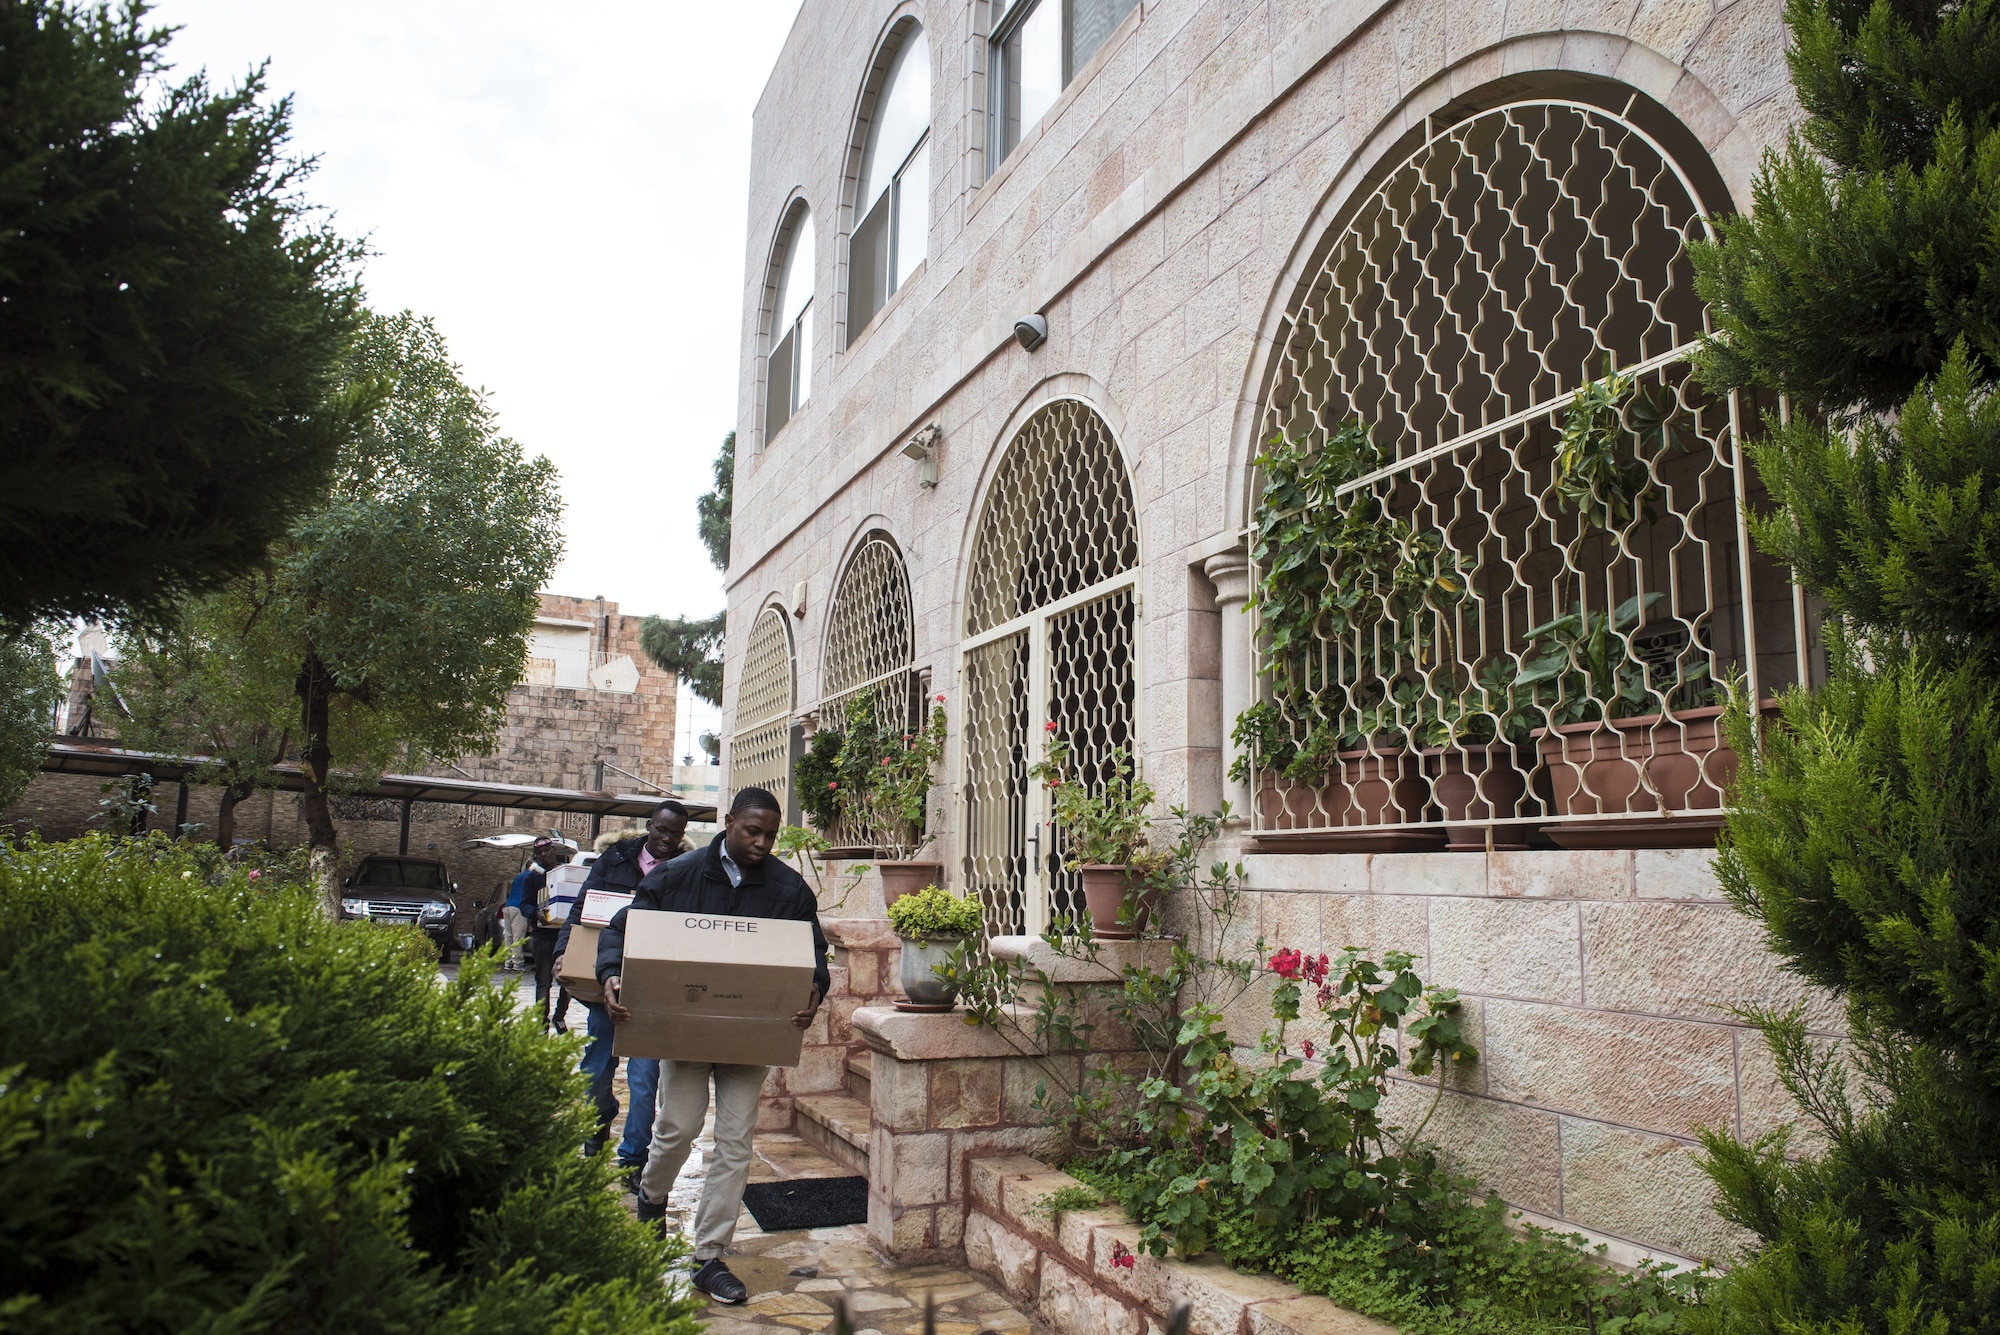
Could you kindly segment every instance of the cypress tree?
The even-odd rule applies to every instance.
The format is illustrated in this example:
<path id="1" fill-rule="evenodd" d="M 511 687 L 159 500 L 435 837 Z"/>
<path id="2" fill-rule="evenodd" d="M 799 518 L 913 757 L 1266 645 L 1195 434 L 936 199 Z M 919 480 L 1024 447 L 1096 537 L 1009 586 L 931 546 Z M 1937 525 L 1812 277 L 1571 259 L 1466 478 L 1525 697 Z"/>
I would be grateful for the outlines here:
<path id="1" fill-rule="evenodd" d="M 2000 495 L 2000 35 L 2000 0 L 1787 0 L 1791 76 L 1807 119 L 1783 152 L 1768 155 L 1754 183 L 1754 212 L 1722 223 L 1718 242 L 1696 248 L 1697 277 L 1719 331 L 1699 360 L 1711 387 L 1764 386 L 1790 395 L 1799 412 L 1748 448 L 1774 504 L 1752 522 L 1758 544 L 1785 562 L 1829 610 L 1830 680 L 1816 691 L 1790 691 L 1753 756 L 1751 719 L 1739 709 L 1731 729 L 1745 763 L 1718 865 L 1725 891 L 1791 968 L 1846 1002 L 1848 1042 L 1830 1052 L 1807 1036 L 1800 1013 L 1756 1013 L 1781 1075 L 1821 1142 L 1813 1155 L 1788 1131 L 1743 1144 L 1718 1131 L 1703 1137 L 1724 1213 L 1758 1240 L 1694 1323 L 1703 1331 L 1926 1335 L 2000 1331 Z"/>

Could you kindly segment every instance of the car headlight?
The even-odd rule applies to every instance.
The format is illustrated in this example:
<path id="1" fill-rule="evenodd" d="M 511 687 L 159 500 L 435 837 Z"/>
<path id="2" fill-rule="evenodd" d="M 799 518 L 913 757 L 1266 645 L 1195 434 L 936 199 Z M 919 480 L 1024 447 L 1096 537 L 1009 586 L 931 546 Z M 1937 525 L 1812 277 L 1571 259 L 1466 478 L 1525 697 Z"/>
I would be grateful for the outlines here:
<path id="1" fill-rule="evenodd" d="M 422 909 L 420 917 L 427 920 L 438 920 L 451 917 L 453 913 L 453 906 L 448 903 L 434 902 L 426 904 Z"/>
<path id="2" fill-rule="evenodd" d="M 367 906 L 367 901 L 362 899 L 344 898 L 340 902 L 343 912 L 353 916 L 366 916 Z"/>

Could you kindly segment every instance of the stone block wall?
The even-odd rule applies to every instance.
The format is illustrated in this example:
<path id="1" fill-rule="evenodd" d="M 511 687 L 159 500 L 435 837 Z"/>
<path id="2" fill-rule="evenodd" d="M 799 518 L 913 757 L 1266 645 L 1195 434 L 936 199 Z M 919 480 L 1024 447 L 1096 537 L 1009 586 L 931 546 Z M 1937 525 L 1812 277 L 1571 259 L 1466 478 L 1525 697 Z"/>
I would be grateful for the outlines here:
<path id="1" fill-rule="evenodd" d="M 1654 1253 L 1723 1258 L 1741 1238 L 1711 1210 L 1712 1188 L 1695 1163 L 1695 1131 L 1710 1126 L 1751 1138 L 1795 1117 L 1759 1034 L 1732 1016 L 1733 1007 L 1806 1003 L 1810 1028 L 1831 1041 L 1844 1028 L 1837 1006 L 1777 967 L 1750 922 L 1723 899 L 1705 850 L 1525 851 L 1518 852 L 1247 856 L 1249 890 L 1235 951 L 1408 951 L 1425 981 L 1460 990 L 1467 1033 L 1481 1059 L 1453 1073 L 1426 1133 L 1519 1210 L 1606 1238 L 1624 1256 Z M 1269 974 L 1229 1014 L 1233 1036 L 1251 1043 L 1268 1021 Z M 1388 1105 L 1405 1126 L 1421 1121 L 1436 1091 L 1430 1082 L 1400 1081 Z"/>
<path id="2" fill-rule="evenodd" d="M 760 1130 L 793 1130 L 796 1124 L 795 1101 L 800 1096 L 840 1092 L 848 1088 L 847 1058 L 867 1051 L 866 1041 L 854 1030 L 853 1017 L 863 1007 L 885 1007 L 899 997 L 900 943 L 884 918 L 822 918 L 822 926 L 835 955 L 829 966 L 829 992 L 813 1025 L 806 1032 L 800 1065 L 790 1068 L 772 1067 L 759 1103 Z"/>

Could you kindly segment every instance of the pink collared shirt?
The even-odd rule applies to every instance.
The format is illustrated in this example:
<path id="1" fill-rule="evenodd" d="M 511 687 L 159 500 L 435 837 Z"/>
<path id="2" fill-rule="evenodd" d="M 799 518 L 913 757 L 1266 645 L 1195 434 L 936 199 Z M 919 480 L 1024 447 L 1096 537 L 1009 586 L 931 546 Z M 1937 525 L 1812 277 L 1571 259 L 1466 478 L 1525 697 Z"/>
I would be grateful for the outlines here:
<path id="1" fill-rule="evenodd" d="M 652 855 L 646 845 L 642 843 L 637 860 L 642 877 L 647 874 L 661 861 Z"/>

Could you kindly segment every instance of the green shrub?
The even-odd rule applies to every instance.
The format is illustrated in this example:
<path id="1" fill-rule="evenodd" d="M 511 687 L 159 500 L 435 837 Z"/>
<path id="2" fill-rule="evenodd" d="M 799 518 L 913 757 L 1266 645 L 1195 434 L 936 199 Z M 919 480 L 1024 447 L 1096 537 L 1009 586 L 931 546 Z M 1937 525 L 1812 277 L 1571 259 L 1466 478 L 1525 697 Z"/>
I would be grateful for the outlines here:
<path id="1" fill-rule="evenodd" d="M 934 935 L 970 936 L 980 932 L 983 924 L 980 903 L 974 899 L 957 897 L 934 884 L 916 893 L 905 895 L 889 905 L 887 911 L 893 929 L 899 936 L 911 939 Z"/>
<path id="2" fill-rule="evenodd" d="M 608 1188 L 611 1164 L 577 1154 L 592 1125 L 570 1041 L 547 1038 L 489 983 L 490 960 L 469 959 L 456 982 L 442 982 L 422 937 L 408 930 L 327 921 L 309 889 L 234 868 L 158 837 L 127 842 L 96 836 L 53 847 L 34 843 L 0 858 L 0 1234 L 0 1331 L 40 1331 L 649 1332 L 694 1335 L 693 1305 L 660 1282 L 675 1247 L 652 1239 Z"/>

